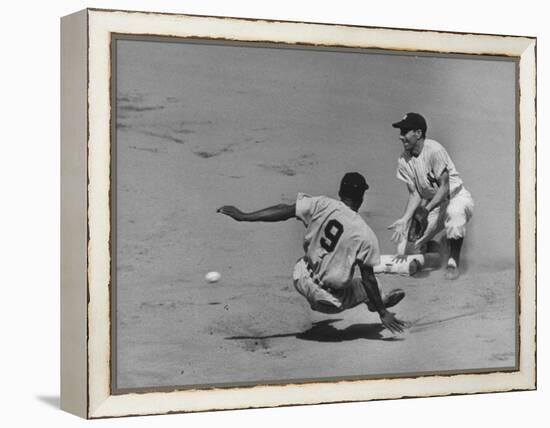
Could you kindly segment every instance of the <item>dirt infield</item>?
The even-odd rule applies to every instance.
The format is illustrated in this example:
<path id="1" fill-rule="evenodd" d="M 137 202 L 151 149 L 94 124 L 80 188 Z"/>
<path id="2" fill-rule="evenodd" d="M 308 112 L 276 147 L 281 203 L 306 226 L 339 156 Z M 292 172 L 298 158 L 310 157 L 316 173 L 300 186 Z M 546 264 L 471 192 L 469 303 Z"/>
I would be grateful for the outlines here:
<path id="1" fill-rule="evenodd" d="M 274 50 L 193 45 L 123 42 L 118 57 L 116 192 L 117 387 L 125 388 L 259 382 L 511 368 L 515 363 L 515 320 L 514 109 L 513 64 L 504 62 L 369 55 Z M 397 287 L 408 293 L 394 311 L 412 324 L 404 334 L 394 336 L 381 329 L 377 315 L 361 307 L 333 316 L 313 313 L 292 286 L 291 273 L 295 260 L 302 255 L 303 224 L 293 220 L 276 224 L 238 223 L 215 212 L 220 205 L 233 204 L 249 211 L 281 202 L 292 202 L 299 191 L 336 197 L 338 182 L 345 171 L 362 171 L 371 187 L 360 213 L 378 235 L 383 253 L 393 252 L 386 227 L 401 215 L 406 201 L 405 187 L 394 177 L 400 145 L 391 123 L 408 111 L 419 110 L 428 118 L 429 135 L 447 147 L 475 200 L 476 208 L 464 247 L 464 274 L 455 282 L 444 281 L 442 271 L 423 273 L 416 278 L 380 275 L 382 291 Z M 222 274 L 221 281 L 212 285 L 203 280 L 206 272 L 214 270 Z"/>

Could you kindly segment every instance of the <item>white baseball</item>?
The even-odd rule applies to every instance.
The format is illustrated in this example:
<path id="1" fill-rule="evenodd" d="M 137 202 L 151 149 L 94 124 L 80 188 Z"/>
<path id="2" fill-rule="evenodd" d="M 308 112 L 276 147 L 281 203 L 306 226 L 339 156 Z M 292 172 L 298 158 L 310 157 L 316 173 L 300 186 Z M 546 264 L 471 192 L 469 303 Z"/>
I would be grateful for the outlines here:
<path id="1" fill-rule="evenodd" d="M 210 283 L 214 283 L 219 281 L 221 279 L 221 275 L 219 272 L 213 271 L 212 272 L 208 272 L 205 276 L 205 280 Z"/>

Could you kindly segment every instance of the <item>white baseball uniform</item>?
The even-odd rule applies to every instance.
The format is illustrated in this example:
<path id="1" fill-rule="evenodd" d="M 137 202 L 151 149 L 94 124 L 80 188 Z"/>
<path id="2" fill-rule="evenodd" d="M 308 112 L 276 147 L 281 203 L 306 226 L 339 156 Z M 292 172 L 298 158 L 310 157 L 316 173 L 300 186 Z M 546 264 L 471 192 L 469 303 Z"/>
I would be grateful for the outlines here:
<path id="1" fill-rule="evenodd" d="M 312 309 L 325 313 L 337 313 L 366 301 L 368 297 L 360 278 L 353 278 L 357 263 L 373 266 L 378 265 L 380 260 L 380 251 L 377 237 L 360 215 L 340 201 L 324 196 L 313 197 L 300 192 L 296 202 L 296 217 L 302 221 L 307 228 L 303 243 L 305 254 L 296 264 L 293 275 L 295 289 L 308 300 Z"/>
<path id="2" fill-rule="evenodd" d="M 398 160 L 397 177 L 408 185 L 415 187 L 424 202 L 433 199 L 439 187 L 438 182 L 444 170 L 449 172 L 449 191 L 450 197 L 429 213 L 427 230 L 421 239 L 429 239 L 444 228 L 448 239 L 456 239 L 464 237 L 466 232 L 466 224 L 473 215 L 474 202 L 470 194 L 465 188 L 460 175 L 445 148 L 435 140 L 425 139 L 422 152 L 416 157 L 404 151 Z"/>

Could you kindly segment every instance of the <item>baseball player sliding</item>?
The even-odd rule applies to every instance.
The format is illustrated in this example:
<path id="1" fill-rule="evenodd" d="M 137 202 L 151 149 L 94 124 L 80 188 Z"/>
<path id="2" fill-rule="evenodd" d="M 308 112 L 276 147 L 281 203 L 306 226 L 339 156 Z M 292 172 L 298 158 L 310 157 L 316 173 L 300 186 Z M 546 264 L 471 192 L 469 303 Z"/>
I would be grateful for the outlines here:
<path id="1" fill-rule="evenodd" d="M 399 303 L 406 293 L 398 289 L 391 291 L 383 299 L 372 267 L 379 264 L 380 254 L 377 237 L 357 212 L 363 201 L 364 193 L 369 187 L 362 175 L 354 172 L 345 174 L 341 182 L 339 193 L 340 201 L 324 196 L 313 197 L 300 192 L 294 204 L 280 204 L 256 211 L 246 213 L 233 206 L 223 206 L 217 211 L 238 221 L 265 222 L 283 221 L 293 218 L 301 220 L 306 228 L 304 243 L 305 256 L 298 260 L 294 268 L 293 279 L 296 290 L 305 297 L 313 310 L 329 314 L 338 313 L 364 302 L 370 311 L 378 313 L 383 326 L 393 332 L 401 332 L 406 324 L 386 309 Z M 360 268 L 361 278 L 353 278 L 356 265 Z"/>
<path id="2" fill-rule="evenodd" d="M 411 112 L 398 122 L 391 124 L 395 128 L 400 129 L 400 137 L 404 150 L 398 161 L 397 178 L 406 183 L 409 194 L 407 204 L 403 216 L 388 227 L 394 230 L 392 239 L 398 246 L 398 257 L 404 257 L 406 246 L 401 244 L 411 240 L 418 249 L 444 228 L 449 243 L 450 253 L 446 269 L 445 278 L 451 280 L 458 279 L 459 273 L 460 253 L 466 230 L 466 225 L 472 216 L 474 205 L 471 195 L 466 189 L 454 164 L 444 147 L 436 141 L 426 138 L 427 122 L 421 114 Z"/>

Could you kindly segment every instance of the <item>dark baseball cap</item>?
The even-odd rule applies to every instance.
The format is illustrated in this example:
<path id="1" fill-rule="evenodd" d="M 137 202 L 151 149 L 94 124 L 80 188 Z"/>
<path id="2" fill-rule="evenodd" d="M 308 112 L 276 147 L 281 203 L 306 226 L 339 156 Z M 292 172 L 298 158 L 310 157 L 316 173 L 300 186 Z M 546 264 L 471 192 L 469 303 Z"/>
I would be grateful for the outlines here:
<path id="1" fill-rule="evenodd" d="M 356 172 L 347 172 L 343 177 L 341 181 L 339 194 L 342 195 L 350 196 L 354 197 L 359 196 L 363 196 L 363 194 L 369 187 L 364 177 L 360 173 Z"/>
<path id="2" fill-rule="evenodd" d="M 405 115 L 401 120 L 392 124 L 393 128 L 398 128 L 402 130 L 412 130 L 421 129 L 425 133 L 427 129 L 427 124 L 425 118 L 421 115 L 417 113 L 411 112 Z"/>

